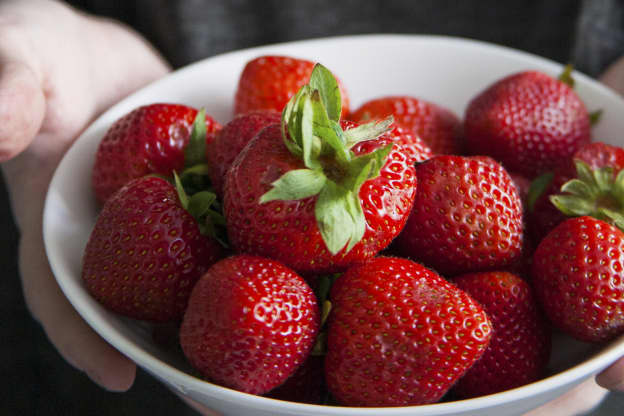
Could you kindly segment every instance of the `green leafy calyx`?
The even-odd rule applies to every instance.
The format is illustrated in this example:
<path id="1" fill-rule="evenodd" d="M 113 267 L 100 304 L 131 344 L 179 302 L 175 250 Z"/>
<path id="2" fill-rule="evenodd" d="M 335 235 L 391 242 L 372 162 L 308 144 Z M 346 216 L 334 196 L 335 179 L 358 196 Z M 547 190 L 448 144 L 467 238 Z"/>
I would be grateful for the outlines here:
<path id="1" fill-rule="evenodd" d="M 590 123 L 592 127 L 596 125 L 600 122 L 601 119 L 603 114 L 603 110 L 601 109 L 599 109 L 589 113 Z"/>
<path id="2" fill-rule="evenodd" d="M 184 168 L 180 174 L 180 179 L 186 191 L 190 194 L 194 194 L 206 190 L 210 190 L 209 172 L 206 157 L 206 140 L 207 136 L 206 123 L 206 116 L 205 109 L 201 109 L 197 113 L 192 126 L 188 142 L 184 149 Z"/>
<path id="3" fill-rule="evenodd" d="M 373 122 L 350 129 L 343 130 L 340 124 L 341 98 L 338 82 L 328 69 L 317 63 L 312 73 L 310 79 L 286 105 L 282 114 L 281 127 L 284 143 L 291 153 L 302 160 L 305 168 L 288 172 L 273 183 L 271 189 L 261 197 L 260 202 L 264 203 L 275 200 L 296 200 L 317 196 L 315 215 L 320 232 L 329 251 L 334 255 L 346 248 L 347 253 L 362 239 L 367 225 L 359 197 L 359 189 L 365 181 L 378 176 L 392 148 L 392 144 L 358 157 L 351 149 L 358 143 L 376 138 L 390 130 L 393 121 L 391 117 L 380 122 Z"/>
<path id="4" fill-rule="evenodd" d="M 536 178 L 531 182 L 527 196 L 527 204 L 529 211 L 533 211 L 537 201 L 550 185 L 555 175 L 551 172 L 548 172 L 541 175 Z"/>
<path id="5" fill-rule="evenodd" d="M 563 213 L 567 216 L 591 216 L 614 225 L 624 231 L 624 169 L 616 173 L 612 167 L 604 167 L 592 170 L 584 161 L 574 160 L 578 177 L 565 183 L 561 188 L 562 194 L 550 196 L 551 202 Z"/>
<path id="6" fill-rule="evenodd" d="M 179 175 L 174 170 L 173 174 L 174 178 L 174 184 L 182 207 L 192 215 L 197 220 L 199 228 L 201 234 L 216 239 L 222 246 L 227 247 L 227 244 L 224 231 L 225 227 L 225 219 L 221 213 L 221 210 L 215 193 L 208 190 L 200 191 L 190 195 L 186 192 Z"/>
<path id="7" fill-rule="evenodd" d="M 562 82 L 566 84 L 571 88 L 574 88 L 575 84 L 575 81 L 572 75 L 573 69 L 573 65 L 571 64 L 567 64 L 562 72 L 559 76 L 558 79 Z"/>
<path id="8" fill-rule="evenodd" d="M 331 288 L 334 283 L 340 276 L 339 272 L 338 274 L 328 275 L 323 275 L 318 277 L 318 284 L 315 291 L 318 303 L 321 308 L 320 330 L 317 338 L 311 353 L 313 355 L 325 355 L 327 351 L 327 329 L 326 324 L 332 308 L 332 305 L 329 296 Z"/>

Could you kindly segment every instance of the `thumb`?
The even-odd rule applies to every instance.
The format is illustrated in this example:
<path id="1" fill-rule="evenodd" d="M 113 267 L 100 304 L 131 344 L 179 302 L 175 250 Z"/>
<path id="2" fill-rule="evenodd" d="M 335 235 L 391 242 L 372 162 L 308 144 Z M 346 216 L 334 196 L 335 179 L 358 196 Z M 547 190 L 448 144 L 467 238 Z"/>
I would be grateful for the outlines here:
<path id="1" fill-rule="evenodd" d="M 624 392 L 624 356 L 617 361 L 605 370 L 599 374 L 596 378 L 596 382 L 601 386 L 610 390 L 617 391 L 615 390 Z"/>
<path id="2" fill-rule="evenodd" d="M 606 70 L 600 77 L 600 81 L 624 96 L 624 57 L 621 57 L 609 66 Z"/>
<path id="3" fill-rule="evenodd" d="M 45 98 L 40 79 L 30 65 L 26 64 L 23 60 L 18 59 L 2 50 L 2 45 L 0 45 L 0 163 L 13 158 L 29 145 L 39 130 L 45 115 Z"/>

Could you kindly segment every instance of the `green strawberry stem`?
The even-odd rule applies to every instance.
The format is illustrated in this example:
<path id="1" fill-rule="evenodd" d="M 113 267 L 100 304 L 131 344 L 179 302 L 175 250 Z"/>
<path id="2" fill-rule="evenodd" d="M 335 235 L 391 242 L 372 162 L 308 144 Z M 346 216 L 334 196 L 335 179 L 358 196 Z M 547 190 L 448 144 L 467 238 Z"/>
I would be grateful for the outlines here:
<path id="1" fill-rule="evenodd" d="M 311 352 L 312 355 L 325 355 L 327 350 L 327 332 L 326 323 L 332 308 L 331 302 L 329 299 L 329 295 L 331 287 L 335 281 L 342 275 L 338 273 L 328 276 L 324 275 L 319 277 L 318 285 L 316 291 L 317 300 L 321 308 L 320 330 L 315 343 Z"/>
<path id="2" fill-rule="evenodd" d="M 359 190 L 365 181 L 378 176 L 392 148 L 391 144 L 364 155 L 356 156 L 351 149 L 356 144 L 363 141 L 375 139 L 389 130 L 392 123 L 392 117 L 380 122 L 373 122 L 345 131 L 340 126 L 341 100 L 338 84 L 331 72 L 317 63 L 309 80 L 287 104 L 282 114 L 282 133 L 284 142 L 291 153 L 303 161 L 305 168 L 288 172 L 271 184 L 272 188 L 260 198 L 260 204 L 275 200 L 297 200 L 317 196 L 315 212 L 318 228 L 329 251 L 334 255 L 346 247 L 347 253 L 363 238 L 366 228 L 366 222 L 359 197 Z"/>
<path id="3" fill-rule="evenodd" d="M 209 179 L 209 170 L 206 158 L 206 114 L 205 109 L 200 109 L 194 119 L 188 143 L 184 149 L 184 168 L 180 175 L 173 171 L 174 183 L 183 207 L 198 221 L 201 234 L 215 238 L 223 247 L 228 247 L 225 226 L 225 221 L 220 203 L 217 199 Z"/>
<path id="4" fill-rule="evenodd" d="M 573 68 L 573 64 L 567 64 L 562 72 L 559 76 L 558 79 L 569 86 L 570 88 L 574 88 L 575 84 L 575 81 L 572 75 Z"/>
<path id="5" fill-rule="evenodd" d="M 603 110 L 601 109 L 599 109 L 594 111 L 589 114 L 591 127 L 592 126 L 595 126 L 601 119 L 603 114 Z"/>
<path id="6" fill-rule="evenodd" d="M 225 228 L 225 220 L 221 212 L 221 208 L 217 200 L 216 193 L 209 191 L 203 191 L 197 192 L 189 196 L 186 191 L 178 174 L 174 170 L 174 183 L 181 205 L 197 220 L 201 235 L 209 236 L 215 239 L 224 247 L 228 247 Z"/>
<path id="7" fill-rule="evenodd" d="M 562 82 L 566 84 L 571 88 L 575 88 L 575 81 L 572 75 L 573 69 L 573 64 L 567 64 L 562 72 L 559 76 L 558 79 Z M 595 126 L 600 120 L 602 116 L 603 110 L 599 109 L 594 111 L 589 114 L 590 121 L 591 127 Z"/>
<path id="8" fill-rule="evenodd" d="M 211 184 L 209 180 L 209 173 L 206 157 L 206 134 L 207 134 L 205 121 L 206 115 L 205 109 L 200 109 L 197 113 L 192 126 L 188 144 L 184 147 L 184 169 L 180 174 L 181 181 L 186 191 L 191 194 L 207 190 L 212 191 Z"/>
<path id="9" fill-rule="evenodd" d="M 612 167 L 604 167 L 592 170 L 587 164 L 579 160 L 574 160 L 578 177 L 565 183 L 561 188 L 563 194 L 550 196 L 551 202 L 563 213 L 567 216 L 591 216 L 616 226 L 624 231 L 624 170 L 619 171 L 616 176 Z"/>
<path id="10" fill-rule="evenodd" d="M 542 194 L 544 193 L 551 183 L 555 175 L 551 172 L 546 172 L 536 178 L 531 182 L 527 196 L 527 204 L 529 211 L 533 211 L 535 204 Z"/>
<path id="11" fill-rule="evenodd" d="M 185 168 L 193 167 L 194 165 L 205 164 L 206 140 L 205 111 L 203 108 L 198 111 L 192 126 L 192 129 L 190 135 L 189 142 L 184 150 L 185 160 Z"/>

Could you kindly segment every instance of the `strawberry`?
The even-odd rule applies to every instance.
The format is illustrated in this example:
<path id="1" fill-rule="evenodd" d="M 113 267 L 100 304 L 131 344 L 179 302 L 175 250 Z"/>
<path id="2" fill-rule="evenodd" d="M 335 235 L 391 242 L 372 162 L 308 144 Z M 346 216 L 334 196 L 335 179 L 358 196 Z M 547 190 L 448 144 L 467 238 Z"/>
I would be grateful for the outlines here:
<path id="1" fill-rule="evenodd" d="M 199 149 L 201 159 L 197 161 L 185 160 L 194 121 L 199 113 L 196 109 L 184 105 L 164 103 L 158 103 L 138 107 L 118 120 L 109 128 L 98 147 L 92 174 L 92 186 L 98 201 L 103 202 L 116 191 L 132 179 L 155 173 L 171 178 L 173 170 L 180 172 L 185 168 L 185 164 L 201 163 L 205 154 Z M 203 141 L 208 141 L 221 126 L 209 116 L 201 114 L 200 118 L 205 118 L 205 128 L 198 126 L 198 133 L 203 135 Z"/>
<path id="2" fill-rule="evenodd" d="M 537 246 L 541 239 L 560 223 L 566 219 L 565 215 L 552 204 L 550 197 L 559 193 L 562 186 L 567 182 L 576 176 L 573 167 L 566 164 L 554 170 L 554 172 L 548 172 L 539 176 L 532 181 L 527 196 L 527 200 L 525 216 L 525 226 L 528 235 Z"/>
<path id="3" fill-rule="evenodd" d="M 413 209 L 405 228 L 396 241 L 396 249 L 405 256 L 421 261 L 443 274 L 453 274 L 501 268 L 514 263 L 521 253 L 523 238 L 522 206 L 516 187 L 508 173 L 497 163 L 488 157 L 469 157 L 441 155 L 428 160 L 416 167 L 418 187 Z"/>
<path id="4" fill-rule="evenodd" d="M 567 219 L 561 223 L 542 240 L 534 253 L 532 281 L 537 295 L 547 315 L 554 325 L 579 340 L 591 342 L 604 342 L 624 333 L 624 233 L 617 228 L 603 221 L 586 216 Z"/>
<path id="5" fill-rule="evenodd" d="M 82 278 L 89 293 L 108 309 L 131 318 L 157 322 L 167 322 L 181 319 L 193 286 L 199 278 L 221 255 L 222 249 L 215 239 L 200 234 L 200 227 L 195 219 L 182 205 L 175 187 L 165 180 L 157 177 L 149 176 L 132 180 L 111 196 L 103 206 L 92 231 L 83 256 Z"/>
<path id="6" fill-rule="evenodd" d="M 530 281 L 532 267 L 533 255 L 535 248 L 533 244 L 531 239 L 526 237 L 526 234 L 524 234 L 523 241 L 523 245 L 522 250 L 520 255 L 515 262 L 507 266 L 505 269 L 510 272 L 525 279 L 525 280 Z"/>
<path id="7" fill-rule="evenodd" d="M 403 151 L 402 139 L 387 132 L 391 125 L 390 120 L 357 126 L 352 123 L 339 123 L 340 97 L 336 82 L 324 67 L 318 65 L 309 82 L 291 101 L 285 110 L 281 125 L 266 126 L 241 152 L 226 175 L 224 207 L 229 239 L 235 250 L 273 258 L 304 274 L 338 272 L 352 263 L 372 256 L 388 245 L 403 227 L 411 209 L 415 191 L 415 174 L 412 160 Z"/>
<path id="8" fill-rule="evenodd" d="M 552 173 L 543 175 L 536 179 L 531 186 L 530 193 L 530 205 L 528 211 L 527 222 L 529 230 L 533 239 L 537 243 L 557 225 L 568 217 L 557 206 L 552 203 L 551 199 L 560 193 L 563 186 L 568 182 L 574 179 L 581 179 L 581 175 L 589 169 L 593 171 L 592 176 L 596 174 L 601 179 L 600 168 L 611 168 L 613 179 L 624 167 L 624 149 L 601 142 L 594 142 L 582 146 L 573 156 L 569 162 L 556 170 Z M 601 189 L 596 189 L 598 198 L 590 198 L 593 206 L 597 207 L 604 206 L 614 206 L 614 198 L 608 195 L 613 194 L 612 187 L 608 185 Z M 575 165 L 579 161 L 585 163 L 587 168 L 580 166 L 581 172 L 578 171 Z M 582 215 L 597 215 L 596 208 L 592 211 L 581 212 Z M 597 188 L 597 182 L 586 184 L 592 188 Z"/>
<path id="9" fill-rule="evenodd" d="M 321 355 L 313 355 L 311 354 L 303 364 L 297 369 L 295 373 L 291 376 L 281 385 L 267 393 L 266 396 L 272 398 L 287 401 L 312 404 L 322 404 L 324 393 L 323 379 L 324 381 L 324 357 Z"/>
<path id="10" fill-rule="evenodd" d="M 206 157 L 208 164 L 211 183 L 216 194 L 223 197 L 223 185 L 227 171 L 240 152 L 255 135 L 263 128 L 271 124 L 278 124 L 280 121 L 280 113 L 272 111 L 256 111 L 239 115 L 225 125 L 206 146 Z"/>
<path id="11" fill-rule="evenodd" d="M 462 150 L 461 141 L 462 125 L 458 117 L 449 110 L 433 103 L 420 99 L 408 96 L 389 96 L 371 100 L 366 102 L 350 115 L 350 119 L 359 123 L 377 119 L 381 120 L 392 114 L 396 123 L 421 138 L 431 149 L 435 154 L 460 154 Z"/>
<path id="12" fill-rule="evenodd" d="M 235 96 L 234 113 L 238 115 L 257 110 L 271 110 L 281 112 L 287 103 L 298 91 L 301 87 L 307 83 L 315 66 L 313 62 L 286 56 L 260 56 L 248 62 L 241 73 Z M 338 82 L 341 98 L 342 116 L 346 116 L 349 112 L 349 100 L 345 89 L 339 80 Z"/>
<path id="13" fill-rule="evenodd" d="M 531 177 L 554 168 L 570 158 L 579 147 L 590 141 L 590 117 L 584 104 L 569 85 L 538 71 L 526 71 L 511 75 L 494 83 L 471 100 L 465 112 L 464 129 L 466 148 L 471 154 L 483 154 L 491 156 L 502 163 L 509 170 Z"/>
<path id="14" fill-rule="evenodd" d="M 390 130 L 378 138 L 377 141 L 378 145 L 384 145 L 392 143 L 395 143 L 400 146 L 401 150 L 407 158 L 409 164 L 419 163 L 431 158 L 434 154 L 430 147 L 418 136 L 415 135 L 408 130 L 400 126 L 395 123 Z M 358 124 L 349 122 L 343 121 L 344 128 L 353 128 Z"/>
<path id="15" fill-rule="evenodd" d="M 523 207 L 526 211 L 527 204 L 527 200 L 529 191 L 531 185 L 531 181 L 527 178 L 521 175 L 512 172 L 508 172 L 514 183 L 518 192 L 518 194 L 522 202 Z"/>
<path id="16" fill-rule="evenodd" d="M 185 355 L 193 367 L 210 380 L 227 387 L 254 394 L 263 394 L 284 383 L 306 359 L 314 343 L 319 323 L 319 312 L 314 293 L 300 276 L 280 263 L 267 259 L 246 255 L 228 257 L 213 265 L 197 283 L 192 292 L 180 330 L 180 343 Z"/>
<path id="17" fill-rule="evenodd" d="M 453 389 L 458 396 L 468 398 L 491 394 L 521 386 L 537 380 L 542 377 L 550 356 L 551 342 L 551 333 L 545 317 L 543 316 L 532 290 L 528 283 L 516 275 L 501 271 L 487 272 L 462 275 L 454 278 L 453 283 L 468 294 L 483 307 L 493 325 L 492 337 L 488 347 L 480 360 L 476 362 L 458 382 Z"/>
<path id="18" fill-rule="evenodd" d="M 491 326 L 485 312 L 471 297 L 432 271 L 410 260 L 388 257 L 377 257 L 351 267 L 335 281 L 330 294 L 332 307 L 328 321 L 329 327 L 325 365 L 325 376 L 330 393 L 342 404 L 352 406 L 403 406 L 437 402 L 452 386 L 481 356 L 486 349 L 491 336 Z"/>
<path id="19" fill-rule="evenodd" d="M 594 169 L 609 166 L 618 171 L 624 168 L 624 149 L 620 147 L 611 145 L 603 142 L 593 142 L 581 147 L 573 156 L 573 160 L 581 160 L 587 164 L 590 168 Z"/>

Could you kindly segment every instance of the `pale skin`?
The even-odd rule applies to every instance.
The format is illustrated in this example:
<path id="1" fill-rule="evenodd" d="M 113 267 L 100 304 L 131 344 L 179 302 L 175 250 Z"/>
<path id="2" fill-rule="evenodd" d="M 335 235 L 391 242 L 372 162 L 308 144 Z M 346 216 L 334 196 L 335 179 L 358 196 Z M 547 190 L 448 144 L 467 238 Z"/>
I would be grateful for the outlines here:
<path id="1" fill-rule="evenodd" d="M 9 191 L 16 221 L 21 233 L 20 250 L 20 267 L 24 296 L 31 313 L 42 326 L 50 341 L 70 364 L 84 372 L 98 385 L 112 391 L 126 391 L 134 382 L 136 365 L 105 342 L 84 322 L 64 297 L 53 277 L 45 255 L 42 236 L 42 213 L 45 193 L 54 170 L 64 153 L 79 134 L 97 115 L 133 91 L 171 71 L 165 60 L 136 32 L 118 23 L 82 14 L 52 0 L 5 0 L 0 3 L 0 160 Z M 624 391 L 624 357 L 590 381 L 530 415 L 570 414 L 571 408 L 580 413 L 600 401 L 608 389 Z M 624 60 L 619 60 L 608 69 L 600 80 L 624 94 Z M 184 400 L 203 414 L 216 414 L 186 399 Z"/>

